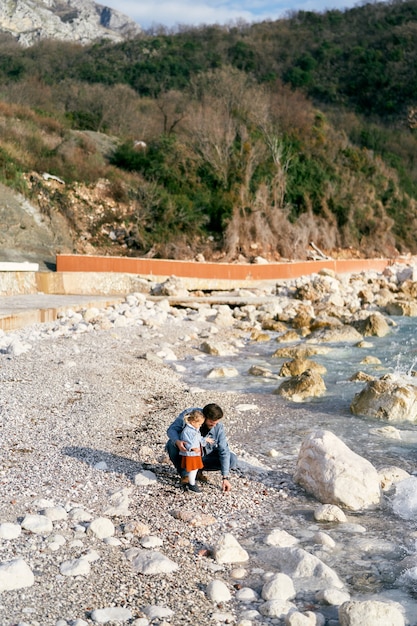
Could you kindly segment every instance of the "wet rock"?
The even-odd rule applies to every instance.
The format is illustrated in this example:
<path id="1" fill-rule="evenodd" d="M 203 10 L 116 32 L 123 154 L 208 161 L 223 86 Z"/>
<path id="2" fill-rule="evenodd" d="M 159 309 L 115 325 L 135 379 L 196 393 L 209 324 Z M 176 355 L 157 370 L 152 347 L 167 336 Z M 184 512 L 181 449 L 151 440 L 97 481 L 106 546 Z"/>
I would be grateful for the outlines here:
<path id="1" fill-rule="evenodd" d="M 296 376 L 301 374 L 307 370 L 311 370 L 320 374 L 325 374 L 327 371 L 326 367 L 314 361 L 307 359 L 298 358 L 291 361 L 284 362 L 279 372 L 279 376 L 285 377 L 292 376 Z"/>
<path id="2" fill-rule="evenodd" d="M 283 382 L 273 393 L 282 396 L 295 402 L 301 402 L 309 398 L 323 395 L 326 391 L 326 387 L 323 379 L 320 374 L 309 369 L 298 376 L 295 376 L 288 380 Z"/>
<path id="3" fill-rule="evenodd" d="M 309 343 L 315 343 L 319 342 L 326 343 L 348 343 L 361 341 L 363 337 L 353 326 L 347 325 L 342 325 L 337 327 L 321 329 L 313 332 L 307 341 Z"/>
<path id="4" fill-rule="evenodd" d="M 373 313 L 368 317 L 364 319 L 355 321 L 352 322 L 352 326 L 357 329 L 360 334 L 364 336 L 375 336 L 382 337 L 386 335 L 390 332 L 390 328 L 388 323 L 381 313 Z"/>
<path id="5" fill-rule="evenodd" d="M 379 379 L 369 381 L 365 388 L 353 397 L 350 407 L 351 412 L 356 415 L 362 415 L 392 422 L 410 421 L 417 422 L 417 386 L 407 382 L 403 379 L 399 379 L 395 378 L 390 375 L 385 375 Z"/>
<path id="6" fill-rule="evenodd" d="M 343 589 L 343 584 L 336 572 L 317 557 L 303 549 L 298 547 L 289 547 L 275 548 L 269 547 L 269 560 L 273 559 L 275 564 L 280 572 L 285 574 L 291 578 L 297 592 L 316 591 L 330 587 L 334 587 L 339 589 Z"/>
<path id="7" fill-rule="evenodd" d="M 368 601 L 348 601 L 341 605 L 339 609 L 339 620 L 341 626 L 404 626 L 405 622 L 403 614 L 398 605 L 393 603 L 370 600 Z"/>

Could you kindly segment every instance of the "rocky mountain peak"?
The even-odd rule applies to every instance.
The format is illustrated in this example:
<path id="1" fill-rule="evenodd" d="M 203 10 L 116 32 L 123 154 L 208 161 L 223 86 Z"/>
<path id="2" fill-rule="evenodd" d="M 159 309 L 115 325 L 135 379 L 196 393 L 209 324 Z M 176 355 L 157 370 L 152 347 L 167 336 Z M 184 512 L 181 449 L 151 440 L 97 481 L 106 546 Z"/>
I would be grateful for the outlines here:
<path id="1" fill-rule="evenodd" d="M 113 9 L 89 0 L 3 0 L 0 4 L 0 32 L 7 33 L 13 36 L 22 46 L 29 46 L 43 39 L 54 39 L 85 44 L 104 38 L 116 42 L 138 35 L 141 31 L 141 27 L 130 18 Z"/>

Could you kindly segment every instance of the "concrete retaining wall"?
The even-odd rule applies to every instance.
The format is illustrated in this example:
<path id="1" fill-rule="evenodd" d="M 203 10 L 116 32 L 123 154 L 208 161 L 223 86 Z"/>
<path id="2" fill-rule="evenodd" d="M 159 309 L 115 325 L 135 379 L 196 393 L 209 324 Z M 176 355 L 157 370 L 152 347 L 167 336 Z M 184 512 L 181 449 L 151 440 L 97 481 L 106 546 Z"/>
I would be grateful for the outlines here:
<path id="1" fill-rule="evenodd" d="M 143 279 L 162 282 L 172 275 L 178 277 L 187 290 L 229 290 L 235 288 L 259 285 L 279 280 L 296 278 L 300 276 L 316 273 L 325 268 L 332 270 L 337 273 L 355 273 L 374 270 L 380 272 L 393 262 L 389 259 L 371 259 L 304 261 L 293 261 L 284 263 L 252 264 L 202 263 L 185 261 L 135 258 L 71 255 L 56 255 L 57 272 L 6 271 L 0 272 L 0 295 L 4 296 L 40 293 L 62 295 L 122 295 L 143 290 Z M 408 262 L 404 260 L 396 259 L 396 262 Z"/>

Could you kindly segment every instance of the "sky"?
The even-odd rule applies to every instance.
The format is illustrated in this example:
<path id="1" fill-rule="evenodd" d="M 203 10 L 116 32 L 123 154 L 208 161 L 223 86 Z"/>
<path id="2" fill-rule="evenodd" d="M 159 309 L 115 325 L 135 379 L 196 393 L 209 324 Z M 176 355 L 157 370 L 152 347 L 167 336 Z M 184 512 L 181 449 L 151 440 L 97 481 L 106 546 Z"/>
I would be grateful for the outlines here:
<path id="1" fill-rule="evenodd" d="M 276 20 L 285 17 L 289 12 L 302 10 L 322 12 L 332 9 L 343 10 L 363 3 L 356 0 L 278 0 L 274 3 L 261 0 L 172 0 L 96 0 L 97 3 L 117 10 L 133 19 L 145 30 L 158 25 L 162 25 L 169 28 L 181 25 L 192 25 L 196 26 L 214 24 L 226 25 L 241 20 L 250 23 L 269 19 Z"/>

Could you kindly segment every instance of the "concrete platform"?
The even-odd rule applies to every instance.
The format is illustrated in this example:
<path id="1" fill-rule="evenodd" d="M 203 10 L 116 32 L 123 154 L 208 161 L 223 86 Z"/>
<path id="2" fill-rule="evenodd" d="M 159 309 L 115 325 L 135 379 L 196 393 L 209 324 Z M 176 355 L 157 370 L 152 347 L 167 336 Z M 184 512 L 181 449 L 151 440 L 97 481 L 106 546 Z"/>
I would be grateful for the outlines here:
<path id="1" fill-rule="evenodd" d="M 87 295 L 54 295 L 37 293 L 39 294 L 5 296 L 0 296 L 0 329 L 4 331 L 16 330 L 32 324 L 39 323 L 50 322 L 56 320 L 59 315 L 70 309 L 78 311 L 84 308 L 96 307 L 101 308 L 122 302 L 124 297 L 95 296 Z"/>

